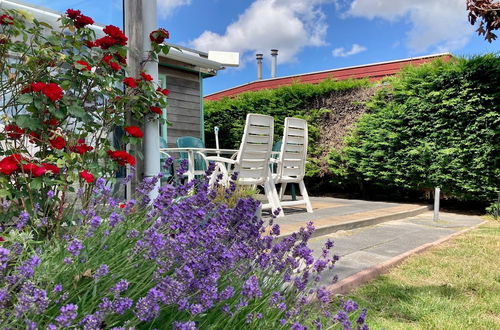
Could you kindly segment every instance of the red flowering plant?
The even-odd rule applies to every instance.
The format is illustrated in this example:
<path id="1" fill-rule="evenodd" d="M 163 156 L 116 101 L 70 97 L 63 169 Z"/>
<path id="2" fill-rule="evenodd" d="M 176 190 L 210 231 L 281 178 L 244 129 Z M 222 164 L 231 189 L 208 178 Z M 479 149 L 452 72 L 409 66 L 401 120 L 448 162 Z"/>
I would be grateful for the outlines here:
<path id="1" fill-rule="evenodd" d="M 29 17 L 25 14 L 12 10 L 1 10 L 2 23 L 0 28 L 0 223 L 12 223 L 23 210 L 29 213 L 30 223 L 42 233 L 48 235 L 57 232 L 72 204 L 77 201 L 86 206 L 97 178 L 113 179 L 115 173 L 121 166 L 136 166 L 136 157 L 126 151 L 128 143 L 141 144 L 143 134 L 139 126 L 127 126 L 127 120 L 134 120 L 139 124 L 146 120 L 161 118 L 161 109 L 167 106 L 166 94 L 148 73 L 139 70 L 134 77 L 127 74 L 127 38 L 120 28 L 108 24 L 102 31 L 91 26 L 95 22 L 79 10 L 69 9 L 60 19 L 56 27 Z M 153 50 L 146 61 L 156 60 L 160 51 L 167 52 L 169 48 L 152 40 Z M 115 127 L 125 127 L 126 135 L 119 141 L 112 141 L 111 134 Z M 155 40 L 166 36 L 162 31 Z"/>

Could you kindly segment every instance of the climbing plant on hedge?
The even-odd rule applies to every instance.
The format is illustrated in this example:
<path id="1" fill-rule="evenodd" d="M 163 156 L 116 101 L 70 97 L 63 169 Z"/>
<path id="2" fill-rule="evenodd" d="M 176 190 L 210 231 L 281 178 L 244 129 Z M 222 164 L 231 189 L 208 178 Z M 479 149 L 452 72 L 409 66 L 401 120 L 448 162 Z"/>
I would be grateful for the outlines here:
<path id="1" fill-rule="evenodd" d="M 416 67 L 406 67 L 398 77 L 389 79 L 390 87 L 377 93 L 368 106 L 371 113 L 361 118 L 354 133 L 348 138 L 348 146 L 342 151 L 343 156 L 333 155 L 331 165 L 333 170 L 348 168 L 344 173 L 375 184 L 415 190 L 439 186 L 445 194 L 459 199 L 491 201 L 497 197 L 500 174 L 500 141 L 499 137 L 500 119 L 500 55 L 489 54 L 468 59 L 460 58 L 447 62 L 438 61 Z"/>

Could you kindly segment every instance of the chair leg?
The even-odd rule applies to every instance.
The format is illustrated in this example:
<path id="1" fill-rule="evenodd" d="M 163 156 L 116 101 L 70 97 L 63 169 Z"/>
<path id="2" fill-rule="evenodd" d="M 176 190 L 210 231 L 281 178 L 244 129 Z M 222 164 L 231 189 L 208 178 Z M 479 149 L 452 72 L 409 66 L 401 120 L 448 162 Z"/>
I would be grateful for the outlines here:
<path id="1" fill-rule="evenodd" d="M 307 212 L 312 213 L 313 213 L 313 209 L 305 186 L 303 179 L 299 183 L 299 188 L 304 201 L 305 201 Z"/>
<path id="2" fill-rule="evenodd" d="M 279 197 L 280 201 L 282 201 L 284 196 L 285 190 L 287 186 L 287 183 L 285 182 L 283 183 L 281 183 L 280 191 L 279 193 Z"/>
<path id="3" fill-rule="evenodd" d="M 264 184 L 264 188 L 266 197 L 271 205 L 273 213 L 276 209 L 280 209 L 280 211 L 277 217 L 282 217 L 285 215 L 284 214 L 274 182 L 272 178 L 268 178 Z"/>

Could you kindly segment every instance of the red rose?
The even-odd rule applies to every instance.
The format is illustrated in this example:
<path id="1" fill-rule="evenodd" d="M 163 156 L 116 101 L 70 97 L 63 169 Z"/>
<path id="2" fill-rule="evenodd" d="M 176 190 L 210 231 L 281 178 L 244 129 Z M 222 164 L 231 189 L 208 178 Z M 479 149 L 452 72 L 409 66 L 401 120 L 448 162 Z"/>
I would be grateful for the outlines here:
<path id="1" fill-rule="evenodd" d="M 50 142 L 50 143 L 53 148 L 61 150 L 62 149 L 66 146 L 66 142 L 63 137 L 59 136 L 58 136 L 52 139 L 48 141 Z"/>
<path id="2" fill-rule="evenodd" d="M 158 92 L 164 95 L 164 96 L 168 96 L 169 94 L 169 90 L 167 89 L 161 89 L 159 86 L 157 89 L 157 93 Z"/>
<path id="3" fill-rule="evenodd" d="M 31 163 L 27 163 L 27 164 L 22 165 L 23 172 L 24 172 L 33 176 L 34 177 L 39 177 L 43 175 L 46 171 L 45 167 L 36 165 L 36 164 Z"/>
<path id="4" fill-rule="evenodd" d="M 91 71 L 91 66 L 86 61 L 80 60 L 78 61 L 75 62 L 75 63 L 80 65 L 84 67 L 79 69 L 79 70 L 86 71 L 84 70 L 89 71 Z"/>
<path id="5" fill-rule="evenodd" d="M 118 27 L 111 25 L 107 25 L 103 30 L 107 35 L 95 41 L 95 44 L 103 49 L 107 49 L 114 45 L 118 45 L 125 46 L 128 39 Z"/>
<path id="6" fill-rule="evenodd" d="M 169 38 L 169 32 L 166 30 L 162 28 L 157 29 L 159 30 L 152 31 L 149 35 L 150 40 L 155 43 L 159 44 L 163 42 L 164 40 Z"/>
<path id="7" fill-rule="evenodd" d="M 153 79 L 154 78 L 150 75 L 144 72 L 141 72 L 140 74 L 143 79 L 147 81 L 152 81 Z"/>
<path id="8" fill-rule="evenodd" d="M 1 16 L 0 14 L 0 25 L 13 25 L 14 19 L 13 17 L 6 14 L 2 14 Z"/>
<path id="9" fill-rule="evenodd" d="M 94 20 L 90 17 L 85 15 L 81 15 L 74 20 L 74 25 L 77 29 L 85 27 L 86 25 L 90 25 L 94 24 Z"/>
<path id="10" fill-rule="evenodd" d="M 16 140 L 20 139 L 25 132 L 25 130 L 24 130 L 16 125 L 17 124 L 8 124 L 10 125 L 6 125 L 4 129 L 5 129 L 9 138 Z"/>
<path id="11" fill-rule="evenodd" d="M 126 77 L 125 79 L 124 77 L 123 83 L 131 88 L 133 88 L 137 87 L 137 83 L 135 79 L 131 77 Z"/>
<path id="12" fill-rule="evenodd" d="M 81 15 L 81 11 L 79 10 L 67 9 L 66 13 L 67 17 L 71 19 L 75 19 L 79 16 Z"/>
<path id="13" fill-rule="evenodd" d="M 59 121 L 55 119 L 49 119 L 51 120 L 47 120 L 42 123 L 45 125 L 50 126 L 54 128 L 57 128 L 55 127 L 59 126 Z"/>
<path id="14" fill-rule="evenodd" d="M 124 129 L 128 134 L 134 137 L 141 138 L 143 137 L 143 133 L 139 127 L 137 126 L 128 126 L 124 128 Z"/>
<path id="15" fill-rule="evenodd" d="M 60 170 L 56 165 L 45 163 L 40 164 L 45 168 L 46 172 L 50 172 L 52 174 L 56 174 L 56 175 L 60 174 Z"/>
<path id="16" fill-rule="evenodd" d="M 39 133 L 35 132 L 31 132 L 28 134 L 29 138 L 29 142 L 34 144 L 40 142 L 41 140 L 41 135 Z"/>
<path id="17" fill-rule="evenodd" d="M 0 242 L 2 242 L 6 240 L 4 238 L 0 236 Z"/>
<path id="18" fill-rule="evenodd" d="M 151 111 L 160 115 L 164 114 L 163 113 L 162 109 L 158 107 L 154 106 L 151 106 L 150 109 Z"/>
<path id="19" fill-rule="evenodd" d="M 125 204 L 124 203 L 120 203 L 119 206 L 119 207 L 123 209 L 124 207 L 125 209 Z"/>
<path id="20" fill-rule="evenodd" d="M 55 83 L 49 83 L 44 87 L 42 91 L 44 95 L 45 95 L 53 102 L 62 98 L 63 96 L 63 91 L 60 86 Z"/>
<path id="21" fill-rule="evenodd" d="M 70 150 L 70 151 L 78 153 L 83 155 L 84 154 L 88 152 L 93 150 L 93 147 L 90 146 L 85 143 L 85 139 L 80 139 L 76 142 L 78 142 L 78 144 L 69 148 Z"/>
<path id="22" fill-rule="evenodd" d="M 19 159 L 16 159 L 16 155 L 12 155 L 10 156 L 3 158 L 5 159 L 0 160 L 0 173 L 1 173 L 5 175 L 9 175 L 16 171 L 18 168 L 19 163 Z"/>
<path id="23" fill-rule="evenodd" d="M 136 159 L 131 155 L 125 151 L 124 150 L 120 150 L 116 151 L 108 150 L 107 152 L 111 159 L 115 160 L 121 166 L 123 166 L 127 164 L 127 163 L 133 166 L 137 165 L 136 164 Z"/>
<path id="24" fill-rule="evenodd" d="M 85 42 L 85 44 L 88 48 L 92 48 L 97 46 L 95 43 L 95 42 L 88 40 Z"/>
<path id="25" fill-rule="evenodd" d="M 39 92 L 43 90 L 46 86 L 47 85 L 43 82 L 36 82 L 31 84 L 31 91 L 35 92 Z"/>
<path id="26" fill-rule="evenodd" d="M 119 55 L 121 54 L 115 53 L 114 55 L 118 61 L 120 63 L 124 65 L 126 65 L 127 64 L 126 59 L 126 57 Z"/>
<path id="27" fill-rule="evenodd" d="M 105 36 L 103 37 L 98 39 L 94 42 L 95 46 L 97 46 L 103 49 L 107 49 L 116 44 L 115 39 L 109 36 Z"/>
<path id="28" fill-rule="evenodd" d="M 121 70 L 121 66 L 117 63 L 112 61 L 112 62 L 109 63 L 110 67 L 115 71 L 117 71 Z"/>
<path id="29" fill-rule="evenodd" d="M 86 182 L 90 183 L 94 181 L 95 179 L 93 175 L 86 170 L 85 170 L 81 172 L 80 171 L 80 175 Z"/>

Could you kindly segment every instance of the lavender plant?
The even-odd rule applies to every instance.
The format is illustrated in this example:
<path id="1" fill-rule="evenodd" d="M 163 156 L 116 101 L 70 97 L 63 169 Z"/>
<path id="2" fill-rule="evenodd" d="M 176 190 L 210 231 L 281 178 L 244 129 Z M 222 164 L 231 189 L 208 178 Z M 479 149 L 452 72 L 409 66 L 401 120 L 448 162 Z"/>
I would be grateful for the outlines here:
<path id="1" fill-rule="evenodd" d="M 62 240 L 35 242 L 29 233 L 13 229 L 0 244 L 0 322 L 5 329 L 61 329 L 68 328 L 101 329 L 169 328 L 176 329 L 248 329 L 367 328 L 364 322 L 366 311 L 359 312 L 357 305 L 350 301 L 343 303 L 337 313 L 331 313 L 332 294 L 317 285 L 322 271 L 333 267 L 336 258 L 330 254 L 331 242 L 326 243 L 321 256 L 315 259 L 307 243 L 315 228 L 311 223 L 289 237 L 279 240 L 279 225 L 271 223 L 268 231 L 263 221 L 256 213 L 260 203 L 253 198 L 240 198 L 233 207 L 216 201 L 218 189 L 210 189 L 206 178 L 183 184 L 167 184 L 161 187 L 159 196 L 152 202 L 147 195 L 159 177 L 143 181 L 136 199 L 121 203 L 112 198 L 103 178 L 97 181 L 89 207 L 80 211 L 79 220 L 82 226 L 68 227 Z M 224 192 L 230 195 L 235 189 L 232 185 Z M 308 303 L 315 296 L 317 304 Z"/>

